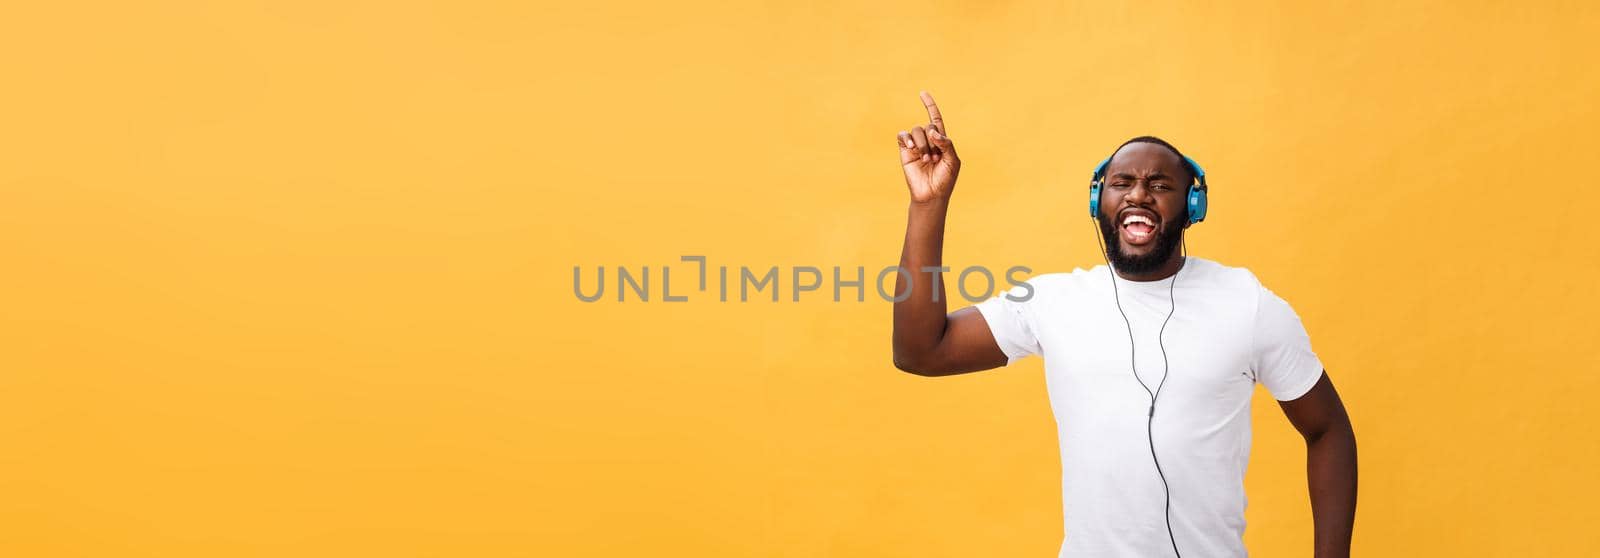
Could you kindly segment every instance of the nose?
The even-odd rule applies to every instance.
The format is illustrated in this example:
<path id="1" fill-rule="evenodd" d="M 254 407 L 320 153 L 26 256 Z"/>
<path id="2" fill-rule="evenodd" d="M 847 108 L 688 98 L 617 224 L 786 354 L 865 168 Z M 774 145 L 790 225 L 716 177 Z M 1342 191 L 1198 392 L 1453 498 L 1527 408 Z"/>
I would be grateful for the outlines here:
<path id="1" fill-rule="evenodd" d="M 1147 185 L 1142 181 L 1138 181 L 1130 188 L 1126 196 L 1128 202 L 1135 205 L 1141 205 L 1148 200 L 1150 196 Z"/>

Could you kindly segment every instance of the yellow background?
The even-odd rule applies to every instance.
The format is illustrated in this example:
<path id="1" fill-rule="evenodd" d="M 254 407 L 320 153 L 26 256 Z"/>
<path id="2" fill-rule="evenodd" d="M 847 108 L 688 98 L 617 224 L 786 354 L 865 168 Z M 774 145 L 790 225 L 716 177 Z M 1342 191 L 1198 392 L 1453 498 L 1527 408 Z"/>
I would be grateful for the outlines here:
<path id="1" fill-rule="evenodd" d="M 917 90 L 935 93 L 965 162 L 950 221 L 947 263 L 1064 271 L 1098 260 L 1083 204 L 1088 169 L 1121 140 L 1150 132 L 1170 139 L 1211 171 L 1213 212 L 1188 243 L 1193 254 L 1251 269 L 1298 310 L 1354 417 L 1362 465 L 1355 552 L 1367 556 L 1584 556 L 1600 548 L 1594 396 L 1597 171 L 1597 10 L 1589 3 L 1286 4 L 784 3 L 715 5 L 355 2 L 35 3 L 9 5 L 0 19 L 0 293 L 0 556 L 1052 556 L 1061 538 L 1056 441 L 1039 362 L 943 380 L 910 376 L 890 367 L 888 303 L 829 303 L 831 282 L 798 303 L 659 302 L 659 266 L 673 266 L 675 292 L 694 284 L 680 254 L 706 254 L 712 266 L 881 268 L 898 258 L 906 195 L 893 146 L 895 132 L 924 121 Z M 1309 556 L 1311 532 L 1302 443 L 1264 391 L 1257 390 L 1246 543 L 1257 556 Z M 580 303 L 572 292 L 572 266 L 651 266 L 653 301 Z"/>

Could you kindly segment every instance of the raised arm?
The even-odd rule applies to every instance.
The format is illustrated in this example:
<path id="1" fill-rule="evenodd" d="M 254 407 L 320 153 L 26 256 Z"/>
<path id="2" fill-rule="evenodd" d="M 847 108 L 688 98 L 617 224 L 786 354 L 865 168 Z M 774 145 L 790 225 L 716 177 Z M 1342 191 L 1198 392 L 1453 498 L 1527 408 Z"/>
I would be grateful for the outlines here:
<path id="1" fill-rule="evenodd" d="M 939 109 L 930 94 L 923 92 L 921 97 L 930 118 L 927 127 L 918 126 L 898 134 L 897 141 L 904 174 L 911 196 L 900 267 L 909 273 L 910 293 L 894 304 L 893 355 L 895 366 L 903 371 L 926 376 L 942 376 L 996 368 L 1007 362 L 982 315 L 972 306 L 947 315 L 948 293 L 944 287 L 942 267 L 942 244 L 949 200 L 961 165 Z M 897 295 L 906 293 L 908 273 L 901 273 L 894 289 Z"/>

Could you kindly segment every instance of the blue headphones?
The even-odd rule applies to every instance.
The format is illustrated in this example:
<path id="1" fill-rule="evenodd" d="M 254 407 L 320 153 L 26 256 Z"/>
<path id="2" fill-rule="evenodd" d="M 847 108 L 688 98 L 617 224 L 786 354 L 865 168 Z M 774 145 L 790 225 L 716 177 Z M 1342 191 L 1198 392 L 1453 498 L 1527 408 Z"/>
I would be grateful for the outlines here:
<path id="1" fill-rule="evenodd" d="M 1204 171 L 1197 162 L 1186 156 L 1182 156 L 1183 160 L 1193 173 L 1194 181 L 1187 189 L 1186 193 L 1188 221 L 1187 226 L 1203 221 L 1206 215 L 1208 203 L 1207 198 L 1207 185 Z M 1100 216 L 1100 200 L 1105 179 L 1105 172 L 1112 158 L 1108 157 L 1097 165 L 1093 172 L 1090 192 L 1089 209 L 1091 217 L 1098 220 Z"/>

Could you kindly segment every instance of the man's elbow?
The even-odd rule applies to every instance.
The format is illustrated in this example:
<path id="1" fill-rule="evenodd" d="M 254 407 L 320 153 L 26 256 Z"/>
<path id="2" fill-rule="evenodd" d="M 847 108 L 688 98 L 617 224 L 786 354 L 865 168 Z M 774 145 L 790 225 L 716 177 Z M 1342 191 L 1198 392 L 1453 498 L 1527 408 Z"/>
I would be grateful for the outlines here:
<path id="1" fill-rule="evenodd" d="M 1356 441 L 1353 427 L 1347 419 L 1333 421 L 1324 428 L 1317 431 L 1303 433 L 1307 446 L 1315 445 L 1325 440 L 1332 441 L 1342 445 L 1354 446 Z"/>
<path id="2" fill-rule="evenodd" d="M 936 376 L 940 375 L 937 370 L 928 363 L 928 359 L 924 358 L 914 358 L 913 356 L 901 351 L 895 351 L 893 357 L 893 363 L 896 368 L 901 371 L 921 376 Z"/>
<path id="3" fill-rule="evenodd" d="M 896 351 L 893 356 L 893 363 L 895 368 L 903 372 L 920 375 L 924 375 L 916 362 Z"/>

